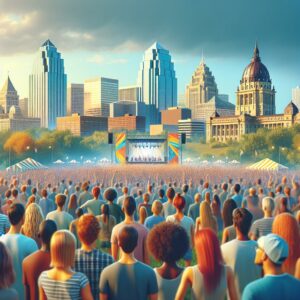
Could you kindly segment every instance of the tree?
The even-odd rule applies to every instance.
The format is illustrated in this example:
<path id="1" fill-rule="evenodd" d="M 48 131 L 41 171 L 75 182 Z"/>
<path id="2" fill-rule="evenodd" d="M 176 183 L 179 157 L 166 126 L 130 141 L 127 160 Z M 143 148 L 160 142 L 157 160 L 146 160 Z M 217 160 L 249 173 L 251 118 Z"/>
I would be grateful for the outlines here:
<path id="1" fill-rule="evenodd" d="M 16 154 L 18 155 L 22 154 L 26 151 L 28 147 L 31 149 L 34 147 L 34 141 L 30 134 L 26 132 L 15 132 L 7 139 L 3 147 L 4 151 L 12 151 Z"/>

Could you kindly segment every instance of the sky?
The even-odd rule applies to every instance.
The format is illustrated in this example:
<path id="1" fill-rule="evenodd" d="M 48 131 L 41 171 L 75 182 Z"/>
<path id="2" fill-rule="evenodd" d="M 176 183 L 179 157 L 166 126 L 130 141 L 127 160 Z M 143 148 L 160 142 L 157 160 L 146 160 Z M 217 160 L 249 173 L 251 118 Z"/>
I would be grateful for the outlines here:
<path id="1" fill-rule="evenodd" d="M 219 93 L 228 94 L 231 102 L 235 104 L 235 93 L 244 69 L 250 63 L 254 46 L 257 40 L 262 61 L 267 67 L 276 90 L 276 111 L 280 114 L 291 99 L 291 89 L 300 85 L 300 0 L 254 0 L 250 1 L 232 0 L 111 0 L 28 0 L 24 1 L 14 0 L 0 0 L 0 86 L 9 74 L 20 96 L 28 97 L 28 77 L 31 72 L 36 53 L 41 44 L 49 38 L 62 54 L 69 83 L 79 83 L 91 77 L 102 76 L 119 79 L 119 86 L 135 84 L 139 67 L 144 52 L 153 42 L 157 41 L 170 51 L 178 80 L 178 94 L 183 94 L 187 85 L 190 81 L 193 73 L 199 64 L 203 50 L 205 62 L 215 77 Z"/>

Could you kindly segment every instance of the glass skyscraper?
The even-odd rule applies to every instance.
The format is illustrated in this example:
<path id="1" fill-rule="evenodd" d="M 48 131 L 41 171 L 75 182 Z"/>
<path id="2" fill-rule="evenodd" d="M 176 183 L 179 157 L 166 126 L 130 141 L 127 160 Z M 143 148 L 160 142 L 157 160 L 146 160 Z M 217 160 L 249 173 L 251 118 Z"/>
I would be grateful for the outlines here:
<path id="1" fill-rule="evenodd" d="M 56 117 L 65 116 L 66 114 L 67 103 L 66 99 L 67 81 L 67 76 L 64 69 L 64 61 L 54 44 L 50 40 L 46 40 L 39 49 L 33 68 L 33 71 L 29 78 L 29 90 L 28 113 L 30 117 L 37 117 L 41 119 L 41 127 L 52 129 L 56 128 Z"/>
<path id="2" fill-rule="evenodd" d="M 177 106 L 177 80 L 174 68 L 174 64 L 171 60 L 171 57 L 168 50 L 163 47 L 156 41 L 152 46 L 145 51 L 143 61 L 140 66 L 137 83 L 141 88 L 141 95 L 142 101 L 149 106 L 149 111 L 152 116 L 150 122 L 151 124 L 158 123 L 159 120 L 158 115 L 155 121 L 155 111 L 157 111 L 157 116 L 159 111 L 169 109 L 167 108 Z"/>

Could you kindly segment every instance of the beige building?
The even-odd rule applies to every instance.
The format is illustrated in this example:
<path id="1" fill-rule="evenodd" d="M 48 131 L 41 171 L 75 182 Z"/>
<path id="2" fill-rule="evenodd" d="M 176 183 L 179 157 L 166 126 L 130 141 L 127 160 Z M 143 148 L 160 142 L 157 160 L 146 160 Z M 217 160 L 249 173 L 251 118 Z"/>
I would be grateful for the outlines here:
<path id="1" fill-rule="evenodd" d="M 4 111 L 4 113 L 9 113 L 10 109 L 10 107 L 15 106 L 19 106 L 19 98 L 18 94 L 11 81 L 9 76 L 8 76 L 0 92 L 0 107 L 2 107 L 2 111 Z"/>
<path id="2" fill-rule="evenodd" d="M 188 119 L 184 120 L 179 120 L 178 123 L 178 133 L 184 133 L 186 134 L 186 138 L 189 139 L 195 138 L 197 139 L 205 136 L 205 123 L 201 121 L 193 119 Z"/>
<path id="3" fill-rule="evenodd" d="M 71 115 L 75 113 L 82 115 L 84 114 L 84 84 L 76 84 L 72 83 L 68 85 L 67 90 L 67 115 Z"/>
<path id="4" fill-rule="evenodd" d="M 69 130 L 71 131 L 73 135 L 80 136 L 87 136 L 91 135 L 96 131 L 107 131 L 108 127 L 108 121 L 107 117 L 82 116 L 78 115 L 80 114 L 75 113 L 70 116 L 60 117 L 57 118 L 57 130 L 66 131 L 64 130 Z"/>
<path id="5" fill-rule="evenodd" d="M 23 99 L 19 99 L 19 106 L 23 116 L 26 117 L 28 117 L 28 98 L 21 98 Z"/>
<path id="6" fill-rule="evenodd" d="M 150 134 L 151 136 L 156 135 L 161 135 L 167 132 L 173 133 L 177 133 L 178 131 L 178 126 L 176 125 L 171 125 L 157 124 L 154 124 L 150 125 Z"/>
<path id="7" fill-rule="evenodd" d="M 257 45 L 254 50 L 254 54 L 250 64 L 245 69 L 237 91 L 235 116 L 220 116 L 219 112 L 214 112 L 206 121 L 206 142 L 213 140 L 224 142 L 230 140 L 239 140 L 244 134 L 256 132 L 260 128 L 265 128 L 272 129 L 280 127 L 290 127 L 294 124 L 300 122 L 300 115 L 297 106 L 291 101 L 285 109 L 283 114 L 275 114 L 275 90 L 272 84 L 267 68 L 262 64 Z"/>
<path id="8" fill-rule="evenodd" d="M 141 102 L 141 87 L 137 86 L 128 86 L 124 87 L 120 87 L 119 90 L 119 101 L 132 101 Z"/>

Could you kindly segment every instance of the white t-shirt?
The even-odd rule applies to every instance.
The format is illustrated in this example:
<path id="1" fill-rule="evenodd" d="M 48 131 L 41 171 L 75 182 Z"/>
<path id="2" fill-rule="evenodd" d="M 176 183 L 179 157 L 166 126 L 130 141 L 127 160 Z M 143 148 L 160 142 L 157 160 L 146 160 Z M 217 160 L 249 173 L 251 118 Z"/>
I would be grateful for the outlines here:
<path id="1" fill-rule="evenodd" d="M 47 214 L 46 218 L 48 221 L 48 219 L 52 220 L 56 223 L 58 231 L 59 230 L 65 229 L 68 230 L 71 222 L 73 221 L 73 216 L 68 213 L 64 211 L 58 212 L 60 211 L 55 210 Z"/>
<path id="2" fill-rule="evenodd" d="M 252 240 L 242 241 L 235 239 L 226 243 L 221 246 L 222 253 L 225 264 L 229 266 L 233 269 L 236 284 L 237 288 L 241 295 L 246 285 L 251 282 L 261 277 L 261 267 L 255 264 L 254 262 L 256 254 L 257 242 Z"/>

